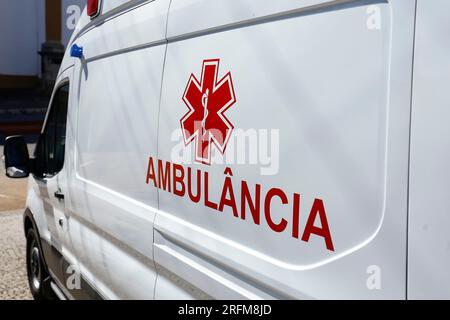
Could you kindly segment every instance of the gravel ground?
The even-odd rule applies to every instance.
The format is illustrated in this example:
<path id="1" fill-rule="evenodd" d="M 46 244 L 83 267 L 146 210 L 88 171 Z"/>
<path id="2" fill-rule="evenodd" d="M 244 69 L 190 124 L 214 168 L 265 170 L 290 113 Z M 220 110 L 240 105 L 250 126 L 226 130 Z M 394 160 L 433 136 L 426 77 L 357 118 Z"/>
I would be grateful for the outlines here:
<path id="1" fill-rule="evenodd" d="M 0 300 L 7 299 L 32 299 L 27 280 L 25 258 L 25 239 L 23 231 L 22 216 L 25 204 L 27 183 L 27 179 L 10 179 L 5 176 L 3 164 L 0 160 Z M 3 154 L 3 146 L 0 146 L 0 158 Z"/>
<path id="2" fill-rule="evenodd" d="M 22 226 L 22 216 L 23 210 L 18 210 L 7 212 L 0 212 L 0 299 L 28 300 L 32 298 L 28 285 L 26 273 L 25 254 L 25 239 Z"/>

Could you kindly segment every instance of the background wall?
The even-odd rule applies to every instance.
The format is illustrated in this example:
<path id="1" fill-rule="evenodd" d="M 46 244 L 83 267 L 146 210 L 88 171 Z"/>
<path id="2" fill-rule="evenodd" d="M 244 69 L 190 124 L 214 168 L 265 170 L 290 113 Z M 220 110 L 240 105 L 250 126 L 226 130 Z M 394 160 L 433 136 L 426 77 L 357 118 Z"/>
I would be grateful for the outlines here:
<path id="1" fill-rule="evenodd" d="M 51 42 L 66 46 L 82 12 L 88 0 L 0 0 L 0 88 L 28 87 L 35 85 L 42 76 L 41 56 L 37 53 L 42 49 L 42 43 Z"/>
<path id="2" fill-rule="evenodd" d="M 18 134 L 26 135 L 30 142 L 36 140 L 41 129 L 53 87 L 65 48 L 88 0 L 0 0 L 0 147 L 6 136 Z"/>
<path id="3" fill-rule="evenodd" d="M 45 25 L 44 10 L 45 1 L 39 0 L 0 0 L 0 74 L 13 75 L 39 75 L 39 58 L 37 53 L 41 44 L 44 40 L 45 32 Z"/>

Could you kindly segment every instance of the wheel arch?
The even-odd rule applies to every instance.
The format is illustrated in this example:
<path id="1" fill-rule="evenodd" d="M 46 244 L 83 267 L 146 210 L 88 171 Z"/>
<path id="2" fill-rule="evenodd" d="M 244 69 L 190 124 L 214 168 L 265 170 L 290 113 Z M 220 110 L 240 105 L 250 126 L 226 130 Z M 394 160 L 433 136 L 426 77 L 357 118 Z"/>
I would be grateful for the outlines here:
<path id="1" fill-rule="evenodd" d="M 35 220 L 33 214 L 29 208 L 26 208 L 23 214 L 23 219 L 24 235 L 26 239 L 29 230 L 32 229 L 36 232 L 38 240 L 38 244 L 41 255 L 46 273 L 48 274 L 49 272 L 48 266 L 46 262 L 45 253 L 42 246 L 40 233 Z"/>

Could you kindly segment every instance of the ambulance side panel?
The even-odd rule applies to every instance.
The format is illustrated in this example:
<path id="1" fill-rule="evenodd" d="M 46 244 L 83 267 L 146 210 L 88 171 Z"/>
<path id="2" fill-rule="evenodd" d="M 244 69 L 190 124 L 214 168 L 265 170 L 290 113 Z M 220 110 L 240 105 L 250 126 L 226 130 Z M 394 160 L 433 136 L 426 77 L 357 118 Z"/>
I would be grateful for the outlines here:
<path id="1" fill-rule="evenodd" d="M 182 98 L 191 73 L 200 80 L 203 60 L 219 58 L 218 80 L 230 72 L 237 102 L 225 112 L 234 127 L 232 141 L 242 131 L 257 134 L 258 143 L 269 148 L 272 163 L 241 164 L 237 163 L 189 164 L 194 172 L 198 169 L 209 174 L 208 194 L 211 201 L 218 202 L 224 186 L 226 168 L 231 168 L 233 188 L 239 208 L 242 180 L 254 191 L 256 183 L 261 185 L 261 222 L 258 226 L 250 217 L 236 217 L 227 205 L 222 212 L 205 207 L 203 200 L 196 204 L 186 195 L 179 197 L 170 192 L 159 190 L 159 210 L 155 222 L 154 256 L 158 272 L 155 298 L 194 297 L 235 298 L 332 298 L 404 299 L 406 295 L 406 239 L 409 132 L 415 1 L 327 1 L 323 0 L 287 1 L 173 0 L 170 7 L 167 36 L 168 44 L 163 82 L 159 123 L 158 159 L 181 164 L 176 153 L 181 150 L 193 156 L 195 143 L 184 146 L 180 133 L 180 119 L 189 111 Z M 334 248 L 330 250 L 321 236 L 311 235 L 308 242 L 300 240 L 315 199 L 323 200 Z M 283 217 L 289 223 L 283 232 L 276 232 L 269 227 L 264 214 L 264 198 L 270 188 L 280 188 L 289 199 L 285 205 L 277 198 L 271 202 L 271 218 L 278 223 Z M 293 237 L 293 193 L 300 194 L 299 238 Z M 226 160 L 237 154 L 236 146 L 228 145 L 224 156 L 217 152 L 218 158 Z M 279 142 L 270 150 L 272 133 L 279 136 Z M 318 217 L 314 225 L 321 226 Z M 269 140 L 260 132 L 266 132 Z"/>
<path id="2" fill-rule="evenodd" d="M 76 128 L 73 176 L 69 182 L 71 188 L 67 207 L 70 217 L 69 225 L 71 241 L 79 261 L 81 274 L 104 298 L 119 299 L 153 299 L 156 272 L 153 260 L 153 222 L 157 208 L 157 191 L 146 187 L 145 176 L 148 154 L 156 153 L 157 139 L 158 111 L 164 59 L 166 47 L 165 35 L 169 0 L 158 0 L 135 7 L 125 8 L 126 13 L 115 10 L 90 22 L 73 41 L 84 49 L 83 59 L 75 59 L 77 90 L 75 94 L 78 107 L 76 121 L 70 124 Z"/>
<path id="3" fill-rule="evenodd" d="M 450 188 L 450 149 L 450 95 L 449 91 L 450 77 L 450 45 L 448 39 L 450 24 L 448 16 L 450 9 L 450 2 L 443 0 L 426 1 L 418 0 L 414 65 L 414 77 L 411 134 L 411 150 L 408 249 L 408 299 L 450 299 L 450 198 L 448 192 Z"/>

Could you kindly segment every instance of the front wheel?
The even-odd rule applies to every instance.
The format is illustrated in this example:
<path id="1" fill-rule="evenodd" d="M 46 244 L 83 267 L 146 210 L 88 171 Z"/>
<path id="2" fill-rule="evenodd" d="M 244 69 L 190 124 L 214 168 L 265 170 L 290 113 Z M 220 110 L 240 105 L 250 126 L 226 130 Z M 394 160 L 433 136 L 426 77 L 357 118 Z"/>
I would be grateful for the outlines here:
<path id="1" fill-rule="evenodd" d="M 54 295 L 52 291 L 49 287 L 48 282 L 49 277 L 44 266 L 42 257 L 42 253 L 40 249 L 38 241 L 38 237 L 34 229 L 30 229 L 27 234 L 26 261 L 27 267 L 27 271 L 28 279 L 30 290 L 35 300 L 54 299 Z"/>

